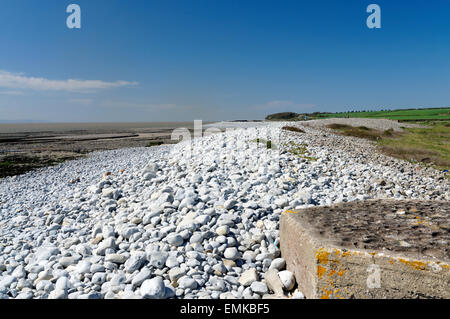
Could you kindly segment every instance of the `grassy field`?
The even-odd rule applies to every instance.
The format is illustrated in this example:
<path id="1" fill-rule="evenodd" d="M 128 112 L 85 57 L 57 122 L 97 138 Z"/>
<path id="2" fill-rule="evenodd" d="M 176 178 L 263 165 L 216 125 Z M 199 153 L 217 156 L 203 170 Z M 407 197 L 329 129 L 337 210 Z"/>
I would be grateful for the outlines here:
<path id="1" fill-rule="evenodd" d="M 396 157 L 411 161 L 415 161 L 433 165 L 441 169 L 450 170 L 450 121 L 443 121 L 441 122 L 427 122 L 429 128 L 407 128 L 404 133 L 395 138 L 384 138 L 378 141 L 378 145 L 383 153 Z"/>
<path id="2" fill-rule="evenodd" d="M 435 108 L 431 109 L 406 109 L 402 110 L 382 111 L 358 112 L 327 113 L 313 114 L 309 116 L 311 119 L 316 118 L 318 119 L 323 118 L 340 118 L 344 117 L 357 118 L 368 118 L 389 119 L 403 121 L 419 121 L 434 120 L 432 121 L 441 120 L 450 120 L 450 108 Z"/>
<path id="3" fill-rule="evenodd" d="M 407 128 L 401 133 L 393 132 L 392 130 L 380 131 L 364 127 L 355 127 L 347 125 L 337 124 L 332 124 L 328 126 L 343 135 L 369 139 L 376 142 L 381 153 L 412 162 L 421 163 L 424 165 L 431 166 L 441 170 L 450 170 L 450 121 L 425 121 L 419 124 L 428 124 L 427 128 Z"/>
<path id="4" fill-rule="evenodd" d="M 377 143 L 379 151 L 384 154 L 412 162 L 422 163 L 423 165 L 432 166 L 441 170 L 450 170 L 450 107 L 444 108 L 407 109 L 372 111 L 330 113 L 324 112 L 307 113 L 308 120 L 332 118 L 359 118 L 388 119 L 407 122 L 412 121 L 418 124 L 425 126 L 425 128 L 405 128 L 403 132 L 399 133 L 392 130 L 380 131 L 363 126 L 357 127 L 339 124 L 332 124 L 328 126 L 339 134 L 347 136 L 352 136 L 371 140 Z M 303 121 L 305 114 L 289 112 L 272 114 L 267 116 L 265 120 L 280 121 Z M 286 126 L 282 130 L 297 131 L 296 127 Z"/>

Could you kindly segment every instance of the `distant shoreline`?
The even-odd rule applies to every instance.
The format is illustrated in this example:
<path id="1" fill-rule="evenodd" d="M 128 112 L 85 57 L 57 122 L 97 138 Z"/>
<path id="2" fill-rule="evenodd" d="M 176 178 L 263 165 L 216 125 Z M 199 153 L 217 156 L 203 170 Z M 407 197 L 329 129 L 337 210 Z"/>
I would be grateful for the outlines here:
<path id="1" fill-rule="evenodd" d="M 64 122 L 58 123 L 54 122 L 42 123 L 0 123 L 0 134 L 23 133 L 34 132 L 32 133 L 43 132 L 57 132 L 80 131 L 91 131 L 106 132 L 127 131 L 133 132 L 137 130 L 171 129 L 180 127 L 193 128 L 194 123 L 193 121 L 185 122 Z M 203 122 L 203 124 L 210 124 L 215 122 Z"/>
<path id="2" fill-rule="evenodd" d="M 57 164 L 64 161 L 84 157 L 91 152 L 136 147 L 151 147 L 166 144 L 175 144 L 178 140 L 172 140 L 172 132 L 178 128 L 186 128 L 192 133 L 194 129 L 194 121 L 189 122 L 132 122 L 76 123 L 36 123 L 0 124 L 0 177 L 21 174 L 36 168 Z M 241 121 L 202 122 L 203 128 L 216 127 L 221 129 L 252 126 L 259 121 L 246 120 Z"/>

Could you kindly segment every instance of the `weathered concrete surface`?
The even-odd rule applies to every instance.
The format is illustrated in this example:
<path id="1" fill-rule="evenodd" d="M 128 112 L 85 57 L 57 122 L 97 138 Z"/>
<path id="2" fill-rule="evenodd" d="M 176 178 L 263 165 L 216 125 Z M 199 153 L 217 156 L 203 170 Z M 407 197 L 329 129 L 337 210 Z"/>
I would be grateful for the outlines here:
<path id="1" fill-rule="evenodd" d="M 281 253 L 287 264 L 287 269 L 294 273 L 300 289 L 307 298 L 450 298 L 450 202 L 421 201 L 371 200 L 363 202 L 344 203 L 328 207 L 316 207 L 295 211 L 287 211 L 282 214 L 280 225 Z"/>

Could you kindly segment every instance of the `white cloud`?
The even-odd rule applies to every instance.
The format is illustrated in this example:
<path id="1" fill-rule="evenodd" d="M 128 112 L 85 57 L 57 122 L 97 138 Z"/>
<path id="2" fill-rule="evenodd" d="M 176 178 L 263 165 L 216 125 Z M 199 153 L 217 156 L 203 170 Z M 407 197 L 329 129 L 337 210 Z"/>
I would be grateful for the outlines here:
<path id="1" fill-rule="evenodd" d="M 97 90 L 128 86 L 138 85 L 138 82 L 119 81 L 111 82 L 107 82 L 99 80 L 81 80 L 77 79 L 57 80 L 51 80 L 43 78 L 31 77 L 24 76 L 23 74 L 16 74 L 6 71 L 0 70 L 0 87 L 14 89 L 29 89 L 41 91 L 57 91 L 80 92 L 91 92 Z"/>

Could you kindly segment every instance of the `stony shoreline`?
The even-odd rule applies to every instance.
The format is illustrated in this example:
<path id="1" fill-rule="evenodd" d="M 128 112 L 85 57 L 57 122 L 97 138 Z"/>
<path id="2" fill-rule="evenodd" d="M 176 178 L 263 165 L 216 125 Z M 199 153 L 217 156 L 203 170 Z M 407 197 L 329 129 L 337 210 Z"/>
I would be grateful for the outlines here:
<path id="1" fill-rule="evenodd" d="M 193 140 L 191 144 L 183 142 L 176 145 L 147 148 L 133 148 L 91 153 L 89 157 L 30 172 L 23 175 L 0 180 L 0 298 L 213 298 L 268 298 L 276 289 L 273 280 L 279 280 L 287 297 L 302 298 L 301 287 L 296 287 L 292 273 L 284 270 L 284 260 L 280 258 L 278 222 L 283 210 L 375 198 L 405 198 L 450 200 L 450 184 L 439 172 L 377 154 L 369 141 L 335 135 L 325 129 L 309 127 L 296 122 L 306 133 L 285 132 L 280 129 L 285 123 L 267 123 L 263 125 L 216 134 Z M 274 148 L 259 142 L 276 136 L 280 138 L 281 144 L 272 139 Z M 301 156 L 292 152 L 292 148 L 301 149 Z"/>
<path id="2" fill-rule="evenodd" d="M 91 152 L 129 148 L 146 147 L 164 144 L 173 144 L 177 142 L 171 140 L 171 134 L 174 129 L 181 127 L 186 127 L 192 131 L 192 123 L 181 122 L 179 123 L 73 123 L 9 124 L 0 124 L 0 178 L 22 174 L 32 170 L 60 163 L 66 161 L 85 157 Z"/>

